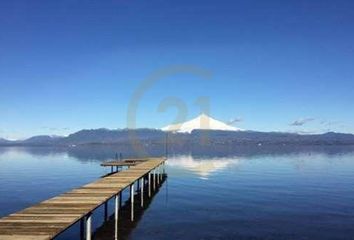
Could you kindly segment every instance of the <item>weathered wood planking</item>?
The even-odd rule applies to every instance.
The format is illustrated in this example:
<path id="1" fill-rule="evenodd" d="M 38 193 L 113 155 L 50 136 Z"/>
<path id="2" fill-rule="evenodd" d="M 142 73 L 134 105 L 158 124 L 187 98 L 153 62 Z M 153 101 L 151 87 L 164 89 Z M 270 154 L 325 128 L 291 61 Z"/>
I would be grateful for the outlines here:
<path id="1" fill-rule="evenodd" d="M 134 159 L 116 160 L 102 163 L 101 166 L 106 167 L 122 167 L 126 166 L 131 167 L 129 166 L 134 166 L 143 162 L 149 161 L 149 159 L 145 159 L 147 158 L 143 159 Z"/>
<path id="2" fill-rule="evenodd" d="M 0 219 L 0 240 L 47 240 L 55 237 L 87 215 L 132 184 L 145 176 L 150 172 L 164 163 L 165 159 L 157 158 L 155 159 L 142 159 L 128 160 L 131 165 L 130 169 L 110 175 L 93 182 L 50 199 L 23 210 Z"/>
<path id="3" fill-rule="evenodd" d="M 137 164 L 132 162 L 117 161 L 113 161 L 111 162 L 102 163 L 101 166 L 106 167 L 123 167 L 128 166 L 126 167 L 134 166 Z"/>

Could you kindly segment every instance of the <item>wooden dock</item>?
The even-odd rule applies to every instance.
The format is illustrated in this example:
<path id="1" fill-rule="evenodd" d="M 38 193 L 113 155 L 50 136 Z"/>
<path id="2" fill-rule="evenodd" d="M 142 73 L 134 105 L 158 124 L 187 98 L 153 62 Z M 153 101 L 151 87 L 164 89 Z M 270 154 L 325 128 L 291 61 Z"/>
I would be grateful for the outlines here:
<path id="1" fill-rule="evenodd" d="M 129 165 L 129 169 L 123 171 L 110 174 L 94 182 L 55 197 L 23 210 L 0 219 L 0 240 L 46 240 L 54 238 L 76 223 L 81 221 L 81 227 L 86 229 L 86 240 L 91 240 L 92 234 L 92 214 L 94 210 L 105 204 L 105 211 L 107 214 L 107 202 L 114 197 L 115 203 L 115 239 L 118 239 L 118 217 L 122 191 L 129 187 L 130 188 L 131 210 L 131 221 L 134 221 L 134 202 L 135 188 L 134 186 L 137 182 L 141 198 L 141 206 L 144 206 L 144 193 L 146 192 L 150 197 L 152 192 L 161 181 L 165 171 L 164 166 L 166 159 L 160 158 L 152 158 L 136 161 L 132 161 L 128 160 Z M 148 189 L 144 189 L 145 184 Z"/>

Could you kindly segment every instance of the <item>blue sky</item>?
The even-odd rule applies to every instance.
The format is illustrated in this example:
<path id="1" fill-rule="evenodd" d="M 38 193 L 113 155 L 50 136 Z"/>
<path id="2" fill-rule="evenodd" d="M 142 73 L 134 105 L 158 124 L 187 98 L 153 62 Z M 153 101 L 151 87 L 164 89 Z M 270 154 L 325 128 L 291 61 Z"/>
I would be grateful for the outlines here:
<path id="1" fill-rule="evenodd" d="M 271 1 L 256 0 L 232 1 L 190 1 L 91 0 L 33 1 L 5 0 L 0 2 L 0 137 L 16 139 L 39 134 L 65 135 L 84 128 L 124 128 L 128 126 L 127 113 L 134 94 L 143 82 L 162 71 L 167 72 L 143 92 L 136 110 L 137 127 L 159 128 L 174 121 L 178 113 L 185 119 L 193 118 L 203 110 L 195 102 L 201 97 L 209 105 L 211 116 L 224 121 L 241 118 L 235 125 L 244 129 L 268 131 L 315 132 L 333 131 L 354 133 L 354 112 L 352 108 L 354 100 L 354 27 L 353 1 L 310 0 L 306 1 Z M 166 104 L 166 112 L 157 111 L 162 102 Z M 173 104 L 178 101 L 178 108 Z"/>

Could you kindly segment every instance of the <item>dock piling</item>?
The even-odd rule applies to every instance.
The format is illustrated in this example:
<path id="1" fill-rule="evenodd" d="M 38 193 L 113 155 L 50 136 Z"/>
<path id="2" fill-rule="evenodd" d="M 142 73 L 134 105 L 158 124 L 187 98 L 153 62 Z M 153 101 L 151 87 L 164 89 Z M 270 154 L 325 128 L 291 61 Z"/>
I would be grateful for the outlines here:
<path id="1" fill-rule="evenodd" d="M 148 196 L 151 197 L 151 172 L 149 172 L 148 177 Z"/>
<path id="2" fill-rule="evenodd" d="M 122 198 L 123 192 L 119 193 L 119 207 L 122 207 Z"/>
<path id="3" fill-rule="evenodd" d="M 104 220 L 107 221 L 108 219 L 108 202 L 109 201 L 105 202 L 104 207 Z"/>
<path id="4" fill-rule="evenodd" d="M 153 171 L 153 189 L 155 192 L 156 188 L 156 167 Z"/>
<path id="5" fill-rule="evenodd" d="M 140 188 L 141 192 L 141 207 L 144 207 L 144 178 L 145 177 L 141 178 L 141 190 Z"/>
<path id="6" fill-rule="evenodd" d="M 80 222 L 80 240 L 85 240 L 85 223 L 84 219 L 81 219 Z"/>
<path id="7" fill-rule="evenodd" d="M 115 240 L 118 240 L 118 218 L 119 210 L 120 202 L 121 194 L 119 194 L 115 196 Z"/>
<path id="8" fill-rule="evenodd" d="M 134 219 L 134 182 L 130 187 L 131 204 L 131 220 L 133 223 Z"/>
<path id="9" fill-rule="evenodd" d="M 86 240 L 91 240 L 92 230 L 92 213 L 89 213 L 86 217 Z"/>

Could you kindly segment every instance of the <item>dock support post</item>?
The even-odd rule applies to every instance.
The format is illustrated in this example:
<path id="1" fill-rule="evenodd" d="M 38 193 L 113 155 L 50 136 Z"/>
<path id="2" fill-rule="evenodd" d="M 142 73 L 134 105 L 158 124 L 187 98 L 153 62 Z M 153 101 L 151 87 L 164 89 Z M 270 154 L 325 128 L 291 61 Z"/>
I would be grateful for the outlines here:
<path id="1" fill-rule="evenodd" d="M 141 207 L 144 207 L 144 177 L 142 177 L 141 180 L 141 190 L 140 188 L 141 192 Z"/>
<path id="2" fill-rule="evenodd" d="M 160 180 L 162 183 L 163 177 L 163 166 L 161 163 L 160 168 Z"/>
<path id="3" fill-rule="evenodd" d="M 148 196 L 151 197 L 151 172 L 149 172 L 148 175 Z"/>
<path id="4" fill-rule="evenodd" d="M 80 240 L 85 240 L 85 221 L 83 217 L 80 221 Z"/>
<path id="5" fill-rule="evenodd" d="M 86 240 L 91 240 L 92 228 L 92 213 L 89 213 L 86 217 Z"/>
<path id="6" fill-rule="evenodd" d="M 139 192 L 140 186 L 140 181 L 138 179 L 137 184 L 137 194 Z"/>
<path id="7" fill-rule="evenodd" d="M 119 194 L 115 196 L 115 240 L 119 239 L 118 238 L 118 219 L 119 209 L 120 203 L 121 193 L 119 193 Z"/>
<path id="8" fill-rule="evenodd" d="M 153 172 L 153 189 L 155 192 L 156 186 L 156 169 L 154 169 Z"/>
<path id="9" fill-rule="evenodd" d="M 161 171 L 160 164 L 157 168 L 158 174 L 157 173 L 158 182 L 158 186 L 159 186 L 161 179 L 160 175 L 161 177 Z"/>
<path id="10" fill-rule="evenodd" d="M 122 207 L 122 198 L 123 192 L 120 192 L 119 197 L 119 207 Z"/>
<path id="11" fill-rule="evenodd" d="M 131 203 L 131 220 L 133 223 L 134 219 L 134 182 L 130 187 Z"/>
<path id="12" fill-rule="evenodd" d="M 108 202 L 109 201 L 105 202 L 104 207 L 104 218 L 106 222 L 108 219 Z"/>

